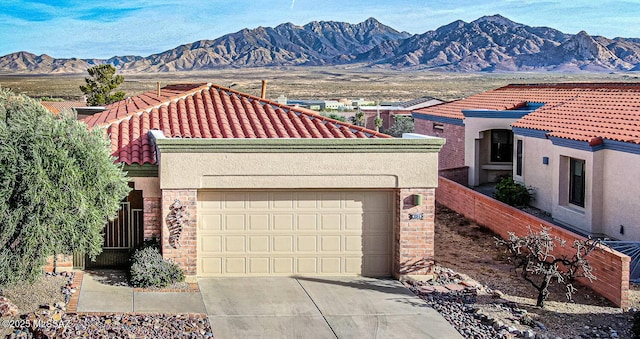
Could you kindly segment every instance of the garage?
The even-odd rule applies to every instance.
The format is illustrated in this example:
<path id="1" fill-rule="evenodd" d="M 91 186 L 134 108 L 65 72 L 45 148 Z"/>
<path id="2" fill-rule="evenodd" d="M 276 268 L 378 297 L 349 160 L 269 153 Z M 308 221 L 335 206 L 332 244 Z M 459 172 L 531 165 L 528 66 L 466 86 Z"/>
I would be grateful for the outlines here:
<path id="1" fill-rule="evenodd" d="M 339 275 L 392 276 L 393 228 L 395 217 L 395 195 L 393 190 L 199 190 L 197 194 L 197 276 L 217 276 L 314 275 L 335 276 Z"/>

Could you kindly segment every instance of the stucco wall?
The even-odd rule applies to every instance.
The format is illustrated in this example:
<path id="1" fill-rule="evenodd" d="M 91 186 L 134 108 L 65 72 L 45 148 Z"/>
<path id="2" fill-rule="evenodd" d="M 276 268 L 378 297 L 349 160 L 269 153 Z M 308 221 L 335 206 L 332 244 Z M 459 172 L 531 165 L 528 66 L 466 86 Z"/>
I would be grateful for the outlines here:
<path id="1" fill-rule="evenodd" d="M 532 205 L 552 214 L 553 218 L 579 231 L 596 234 L 604 232 L 602 228 L 603 204 L 603 177 L 604 151 L 593 152 L 554 145 L 550 140 L 530 137 L 514 136 L 514 146 L 519 138 L 523 140 L 523 175 L 514 179 L 520 179 L 525 185 L 534 187 L 536 191 L 535 200 Z M 585 160 L 585 203 L 583 208 L 569 203 L 569 158 L 575 158 Z M 548 157 L 549 165 L 543 165 L 543 157 Z"/>
<path id="2" fill-rule="evenodd" d="M 475 186 L 488 181 L 494 181 L 496 175 L 503 172 L 498 171 L 495 173 L 484 172 L 481 176 L 481 166 L 484 164 L 491 164 L 490 160 L 491 134 L 483 132 L 495 129 L 502 129 L 511 130 L 510 124 L 518 120 L 513 118 L 506 119 L 496 118 L 465 118 L 464 141 L 464 165 L 469 167 L 469 186 Z M 496 163 L 504 168 L 508 168 L 511 163 Z"/>
<path id="3" fill-rule="evenodd" d="M 551 176 L 552 182 L 552 192 L 558 192 L 552 195 L 552 214 L 553 218 L 570 226 L 578 230 L 590 233 L 600 233 L 600 220 L 597 219 L 601 212 L 601 195 L 597 194 L 598 182 L 602 179 L 601 175 L 594 166 L 594 157 L 597 153 L 564 147 L 552 146 L 553 155 L 550 160 L 554 175 Z M 569 203 L 569 158 L 575 158 L 585 160 L 585 200 L 584 207 L 580 207 Z"/>
<path id="4" fill-rule="evenodd" d="M 437 153 L 167 153 L 162 155 L 160 173 L 162 189 L 199 188 L 355 188 L 390 188 L 435 187 L 437 183 Z"/>
<path id="5" fill-rule="evenodd" d="M 134 182 L 134 189 L 143 191 L 143 198 L 159 198 L 163 195 L 160 189 L 160 181 L 158 177 L 134 177 L 130 180 Z"/>
<path id="6" fill-rule="evenodd" d="M 548 212 L 552 212 L 553 200 L 554 189 L 553 184 L 553 178 L 557 172 L 553 170 L 554 163 L 557 163 L 557 159 L 552 159 L 553 155 L 551 142 L 545 139 L 526 137 L 516 135 L 514 138 L 514 156 L 515 154 L 515 147 L 518 139 L 523 140 L 523 163 L 522 176 L 516 176 L 514 166 L 514 180 L 522 182 L 529 186 L 532 186 L 535 190 L 535 200 L 531 202 L 531 205 Z M 549 157 L 549 164 L 543 164 L 543 157 Z"/>
<path id="7" fill-rule="evenodd" d="M 551 213 L 555 219 L 579 230 L 591 233 L 603 234 L 609 237 L 624 240 L 640 241 L 640 214 L 634 212 L 640 204 L 640 187 L 634 181 L 640 167 L 640 155 L 606 149 L 593 152 L 564 147 L 554 146 L 550 140 L 516 135 L 514 139 L 514 148 L 518 139 L 523 139 L 523 176 L 514 176 L 515 179 L 535 188 L 536 196 L 531 205 Z M 585 208 L 568 203 L 569 157 L 585 160 Z M 548 165 L 543 164 L 543 157 L 549 157 Z M 624 234 L 620 233 L 620 225 L 624 225 Z"/>
<path id="8" fill-rule="evenodd" d="M 610 150 L 603 150 L 604 166 L 602 181 L 603 193 L 603 233 L 622 240 L 629 240 L 640 241 L 640 212 L 637 211 L 640 206 L 640 186 L 637 181 L 640 170 L 640 155 Z M 624 234 L 620 234 L 620 225 L 624 226 Z"/>

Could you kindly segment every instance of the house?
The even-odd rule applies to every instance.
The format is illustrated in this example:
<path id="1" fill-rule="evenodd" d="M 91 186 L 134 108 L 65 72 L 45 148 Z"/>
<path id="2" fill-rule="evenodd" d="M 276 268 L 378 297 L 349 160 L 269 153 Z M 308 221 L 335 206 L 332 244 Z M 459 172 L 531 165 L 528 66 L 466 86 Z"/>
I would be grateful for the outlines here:
<path id="1" fill-rule="evenodd" d="M 157 236 L 161 238 L 163 256 L 178 263 L 188 277 L 209 276 L 311 275 L 418 276 L 427 275 L 433 261 L 434 191 L 437 184 L 437 153 L 445 140 L 437 138 L 398 139 L 361 127 L 327 118 L 307 109 L 288 106 L 211 84 L 168 85 L 107 106 L 105 111 L 83 120 L 92 128 L 103 128 L 110 141 L 113 155 L 129 174 L 133 188 L 118 219 L 105 229 L 105 253 L 116 251 L 127 252 L 140 241 Z M 175 214 L 181 207 L 187 215 L 184 223 L 175 222 Z M 106 264 L 116 256 L 99 260 Z"/>
<path id="2" fill-rule="evenodd" d="M 555 221 L 583 234 L 601 235 L 620 240 L 640 240 L 640 214 L 635 210 L 640 203 L 640 186 L 635 181 L 640 169 L 640 83 L 562 83 L 553 84 L 509 85 L 460 100 L 415 111 L 413 115 L 417 133 L 444 137 L 447 141 L 439 155 L 441 174 L 457 177 L 458 181 L 473 186 L 496 181 L 500 175 L 511 175 L 517 181 L 535 189 L 535 198 L 532 205 L 551 214 Z M 459 173 L 467 173 L 466 178 L 461 178 Z"/>
<path id="3" fill-rule="evenodd" d="M 364 114 L 365 118 L 365 122 L 364 126 L 371 129 L 375 129 L 375 119 L 379 116 L 382 120 L 381 130 L 383 131 L 391 127 L 395 122 L 396 116 L 411 117 L 413 111 L 422 108 L 429 107 L 435 105 L 442 104 L 444 101 L 431 97 L 422 97 L 404 102 L 384 102 L 379 105 L 367 106 L 360 106 L 359 108 Z"/>
<path id="4" fill-rule="evenodd" d="M 56 115 L 63 111 L 70 111 L 81 108 L 86 108 L 87 105 L 85 101 L 48 101 L 44 100 L 40 102 L 47 110 Z M 81 119 L 85 117 L 84 115 L 78 114 L 78 119 Z"/>

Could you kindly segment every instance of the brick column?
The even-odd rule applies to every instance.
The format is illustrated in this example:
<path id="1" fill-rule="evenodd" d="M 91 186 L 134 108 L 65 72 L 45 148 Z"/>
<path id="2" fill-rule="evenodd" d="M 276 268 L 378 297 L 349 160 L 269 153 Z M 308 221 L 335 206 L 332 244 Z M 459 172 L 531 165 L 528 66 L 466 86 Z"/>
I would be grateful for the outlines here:
<path id="1" fill-rule="evenodd" d="M 197 190 L 162 190 L 162 241 L 163 257 L 177 263 L 183 269 L 186 276 L 196 276 L 197 270 Z M 180 247 L 176 248 L 172 247 L 169 242 L 169 231 L 166 223 L 166 219 L 170 212 L 169 206 L 177 199 L 180 200 L 181 204 L 186 207 L 186 211 L 190 214 L 190 219 L 187 225 L 183 225 L 183 229 L 179 239 Z"/>
<path id="2" fill-rule="evenodd" d="M 160 238 L 162 227 L 162 212 L 161 197 L 143 197 L 143 223 L 144 227 L 143 234 L 143 239 L 146 240 L 153 238 L 155 236 L 158 240 Z"/>
<path id="3" fill-rule="evenodd" d="M 395 237 L 394 272 L 397 277 L 412 276 L 417 279 L 426 278 L 431 275 L 434 262 L 435 200 L 435 188 L 412 188 L 410 189 L 399 189 L 396 195 L 398 200 L 397 209 L 397 218 L 394 233 Z M 415 205 L 414 195 L 422 196 L 422 201 L 421 205 Z"/>

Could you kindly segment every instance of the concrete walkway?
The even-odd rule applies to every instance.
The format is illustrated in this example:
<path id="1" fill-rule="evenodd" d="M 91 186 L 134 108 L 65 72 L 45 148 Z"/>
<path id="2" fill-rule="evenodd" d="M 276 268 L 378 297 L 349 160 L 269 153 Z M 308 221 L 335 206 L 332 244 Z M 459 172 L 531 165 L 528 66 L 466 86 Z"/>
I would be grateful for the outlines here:
<path id="1" fill-rule="evenodd" d="M 197 292 L 159 292 L 137 291 L 127 285 L 125 272 L 117 270 L 100 270 L 93 273 L 89 272 L 84 273 L 77 306 L 76 312 L 81 313 L 88 312 L 111 313 L 206 313 L 201 294 Z"/>
<path id="2" fill-rule="evenodd" d="M 397 281 L 356 277 L 350 278 L 300 277 L 296 278 L 276 277 L 204 278 L 198 280 L 199 292 L 142 292 L 126 286 L 125 273 L 121 271 L 100 271 L 93 273 L 85 271 L 77 305 L 77 312 L 122 313 L 206 313 L 210 322 L 216 338 L 426 338 L 462 338 L 454 328 L 439 314 Z"/>

